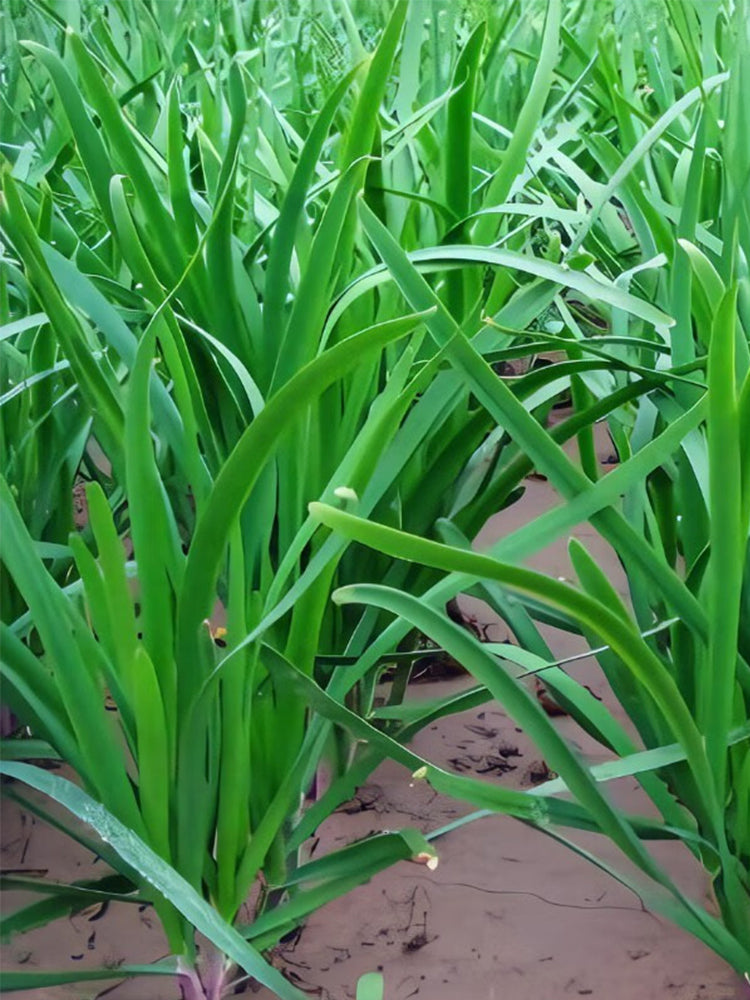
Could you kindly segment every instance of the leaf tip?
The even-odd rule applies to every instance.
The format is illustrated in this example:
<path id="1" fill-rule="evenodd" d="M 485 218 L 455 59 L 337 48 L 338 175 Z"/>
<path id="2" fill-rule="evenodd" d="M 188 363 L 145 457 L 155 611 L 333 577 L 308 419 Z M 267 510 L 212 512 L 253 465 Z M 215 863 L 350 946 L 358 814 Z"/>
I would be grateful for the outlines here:
<path id="1" fill-rule="evenodd" d="M 336 497 L 345 501 L 354 503 L 358 502 L 358 496 L 355 490 L 349 487 L 344 486 L 340 486 L 334 489 L 334 494 Z"/>
<path id="2" fill-rule="evenodd" d="M 436 870 L 439 864 L 439 857 L 434 853 L 426 851 L 422 851 L 410 859 L 415 863 L 425 865 L 428 869 L 432 871 Z"/>

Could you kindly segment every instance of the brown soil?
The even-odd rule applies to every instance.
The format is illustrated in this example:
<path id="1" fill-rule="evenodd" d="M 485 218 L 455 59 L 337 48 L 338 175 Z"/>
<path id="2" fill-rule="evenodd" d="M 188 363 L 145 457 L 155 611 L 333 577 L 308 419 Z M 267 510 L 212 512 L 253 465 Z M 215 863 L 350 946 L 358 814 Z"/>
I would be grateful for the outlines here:
<path id="1" fill-rule="evenodd" d="M 735 1000 L 750 995 L 722 961 L 692 937 L 646 911 L 636 896 L 574 853 L 540 833 L 499 815 L 464 825 L 436 841 L 441 863 L 436 871 L 404 861 L 311 917 L 297 939 L 281 946 L 276 960 L 302 989 L 323 1000 L 350 1000 L 362 972 L 383 970 L 387 1000 L 456 1000 L 565 1000 L 582 996 L 602 1000 Z M 4 949 L 4 968 L 82 968 L 155 960 L 167 951 L 151 909 L 125 905 L 93 910 L 19 937 Z M 545 779 L 546 765 L 498 704 L 492 703 L 437 722 L 415 740 L 416 751 L 445 767 L 518 789 Z M 470 811 L 464 805 L 439 796 L 395 763 L 382 764 L 355 800 L 320 827 L 315 856 L 377 830 L 414 826 L 431 832 Z M 73 879 L 101 873 L 103 867 L 73 843 L 8 803 L 3 810 L 2 869 L 48 870 L 52 878 Z M 32 1000 L 110 996 L 114 1000 L 176 1000 L 176 990 L 170 980 L 140 979 L 119 984 L 75 985 L 25 994 Z M 530 478 L 523 502 L 492 519 L 476 541 L 480 548 L 557 501 L 547 482 Z M 665 843 L 654 850 L 678 883 L 694 897 L 710 906 L 706 879 L 690 854 L 679 845 Z M 591 528 L 584 527 L 577 533 L 608 571 L 615 586 L 624 593 L 624 579 L 614 555 Z M 560 542 L 530 562 L 556 576 L 571 577 L 565 544 Z M 411 687 L 410 698 L 432 697 L 467 686 L 471 681 L 460 677 Z M 479 602 L 462 599 L 462 610 L 488 625 L 491 640 L 506 639 L 506 633 Z M 600 697 L 610 698 L 594 662 L 583 660 L 571 669 Z M 593 760 L 605 759 L 601 749 L 581 735 L 568 717 L 555 722 Z M 548 628 L 548 641 L 558 657 L 581 651 L 581 641 Z M 644 804 L 632 779 L 621 781 L 614 793 L 620 801 L 643 811 Z M 592 835 L 579 835 L 577 842 L 624 867 L 616 851 Z M 3 908 L 14 910 L 23 897 L 8 892 Z M 612 451 L 606 439 L 600 441 L 603 461 Z M 259 991 L 258 1000 L 270 1000 L 270 993 Z"/>

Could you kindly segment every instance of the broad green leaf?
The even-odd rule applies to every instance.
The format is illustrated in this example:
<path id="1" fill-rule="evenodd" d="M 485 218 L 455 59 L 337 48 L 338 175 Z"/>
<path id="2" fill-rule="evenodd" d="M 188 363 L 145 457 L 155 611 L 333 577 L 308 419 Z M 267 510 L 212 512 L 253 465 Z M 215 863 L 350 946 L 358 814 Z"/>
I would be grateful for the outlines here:
<path id="1" fill-rule="evenodd" d="M 213 589 L 233 521 L 239 514 L 262 470 L 264 463 L 273 452 L 284 432 L 314 399 L 339 377 L 387 344 L 406 335 L 417 325 L 422 316 L 410 315 L 366 330 L 343 341 L 307 365 L 270 399 L 263 410 L 244 433 L 217 479 L 198 524 L 188 555 L 178 609 L 178 651 L 182 664 L 194 663 L 193 649 L 198 624 L 210 615 Z M 197 692 L 203 679 L 197 672 L 190 683 L 181 684 L 182 706 L 185 710 Z"/>
<path id="2" fill-rule="evenodd" d="M 70 983 L 103 981 L 115 979 L 125 979 L 132 976 L 177 976 L 177 963 L 172 959 L 152 965 L 140 965 L 126 964 L 98 969 L 61 970 L 57 972 L 6 970 L 0 975 L 0 982 L 4 990 L 9 992 L 44 989 Z"/>
<path id="3" fill-rule="evenodd" d="M 465 573 L 494 580 L 542 599 L 566 611 L 607 642 L 622 658 L 639 681 L 651 693 L 675 735 L 686 746 L 686 756 L 697 778 L 707 783 L 706 794 L 711 795 L 712 782 L 707 775 L 707 765 L 701 737 L 672 677 L 636 632 L 599 602 L 579 593 L 562 583 L 530 570 L 503 563 L 491 557 L 460 550 L 366 521 L 324 504 L 315 503 L 310 505 L 311 512 L 325 524 L 350 538 L 371 546 L 398 558 L 421 562 L 445 571 Z"/>

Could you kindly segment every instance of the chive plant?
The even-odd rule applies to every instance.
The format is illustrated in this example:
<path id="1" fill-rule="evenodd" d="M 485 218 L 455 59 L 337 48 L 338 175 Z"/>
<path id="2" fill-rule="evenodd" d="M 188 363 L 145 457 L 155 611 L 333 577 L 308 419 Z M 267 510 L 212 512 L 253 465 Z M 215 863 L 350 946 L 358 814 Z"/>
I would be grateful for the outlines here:
<path id="1" fill-rule="evenodd" d="M 72 26 L 46 5 L 32 3 L 8 26 L 0 276 L 3 463 L 3 695 L 38 740 L 6 743 L 8 793 L 52 817 L 23 781 L 96 829 L 102 844 L 56 813 L 53 820 L 100 853 L 117 873 L 86 886 L 10 880 L 49 898 L 3 922 L 8 936 L 101 898 L 154 902 L 175 958 L 146 971 L 177 976 L 185 1000 L 222 996 L 241 968 L 285 997 L 299 993 L 260 957 L 311 911 L 402 857 L 432 858 L 434 849 L 412 830 L 372 838 L 310 863 L 303 860 L 304 840 L 389 755 L 449 794 L 520 817 L 577 848 L 567 829 L 598 830 L 640 868 L 642 897 L 747 972 L 748 637 L 747 632 L 748 437 L 747 135 L 741 98 L 749 45 L 742 4 L 604 3 L 443 3 L 248 5 L 175 4 L 82 4 Z M 411 735 L 436 718 L 495 697 L 504 702 L 561 777 L 532 795 L 441 772 L 407 748 Z M 586 519 L 616 547 L 631 585 L 627 609 L 580 546 L 571 550 L 580 590 L 528 573 L 521 561 Z M 599 646 L 601 667 L 638 733 L 636 740 L 554 660 L 537 627 L 542 620 L 583 633 Z M 478 681 L 472 690 L 420 708 L 401 701 L 416 652 L 402 641 L 415 628 L 461 660 Z M 467 548 L 489 514 L 522 498 L 524 475 L 536 467 L 561 494 L 561 505 L 479 557 Z M 555 698 L 617 758 L 597 771 L 580 762 L 517 680 L 518 670 L 541 671 Z M 680 839 L 711 873 L 721 919 L 686 898 L 648 851 L 649 839 Z M 520 646 L 480 644 L 440 613 L 460 589 L 478 592 L 508 624 Z M 602 783 L 623 774 L 636 775 L 659 818 L 625 815 L 610 804 Z M 622 467 L 599 480 L 593 448 L 593 424 L 606 419 Z M 89 521 L 71 534 L 67 498 L 74 481 L 86 481 Z M 24 763 L 35 752 L 65 759 L 79 784 Z M 69 972 L 8 974 L 8 989 L 54 984 Z M 384 666 L 396 669 L 390 704 L 375 708 L 375 685 Z M 572 415 L 548 431 L 548 410 L 562 396 L 573 401 Z M 254 921 L 236 924 L 251 886 L 260 887 Z M 522 374 L 498 379 L 502 366 L 520 358 Z M 581 463 L 570 461 L 560 445 L 575 437 Z M 559 362 L 536 369 L 534 356 L 555 351 Z M 217 646 L 216 607 L 226 615 L 226 633 Z"/>
<path id="2" fill-rule="evenodd" d="M 45 781 L 21 762 L 7 768 L 91 823 L 115 849 L 106 855 L 122 879 L 60 890 L 39 880 L 34 891 L 56 896 L 53 916 L 74 910 L 89 892 L 154 902 L 177 962 L 152 970 L 177 974 L 185 997 L 218 996 L 229 986 L 236 963 L 284 996 L 297 992 L 258 957 L 311 910 L 402 856 L 432 857 L 430 847 L 412 830 L 379 838 L 310 867 L 297 865 L 302 800 L 314 783 L 318 759 L 348 753 L 319 728 L 310 744 L 306 700 L 272 681 L 271 668 L 281 658 L 312 672 L 330 670 L 352 641 L 361 649 L 376 620 L 354 629 L 326 600 L 332 586 L 350 573 L 337 542 L 318 547 L 303 501 L 310 496 L 332 497 L 339 483 L 362 490 L 371 506 L 408 508 L 411 493 L 420 525 L 435 509 L 422 507 L 419 475 L 400 481 L 403 469 L 427 463 L 450 484 L 461 459 L 441 444 L 443 424 L 477 442 L 487 422 L 460 385 L 411 406 L 441 370 L 440 353 L 422 349 L 422 317 L 374 300 L 326 322 L 333 294 L 350 273 L 336 262 L 361 253 L 353 198 L 363 187 L 383 93 L 407 8 L 397 4 L 374 54 L 340 79 L 302 139 L 271 105 L 271 144 L 247 122 L 249 86 L 267 98 L 246 61 L 226 59 L 226 75 L 204 66 L 191 81 L 169 75 L 157 89 L 148 60 L 174 51 L 147 16 L 129 66 L 105 60 L 139 23 L 93 20 L 87 39 L 69 30 L 21 46 L 41 125 L 32 157 L 19 156 L 3 173 L 2 225 L 10 251 L 5 263 L 7 357 L 33 367 L 24 391 L 41 383 L 47 394 L 19 414 L 20 426 L 52 473 L 65 468 L 51 541 L 27 507 L 36 501 L 31 479 L 4 482 L 2 559 L 16 605 L 4 605 L 4 695 L 44 745 L 33 750 L 65 759 L 84 787 Z M 87 480 L 88 524 L 68 537 L 67 491 L 75 474 Z M 256 880 L 263 880 L 256 921 L 239 936 L 229 926 Z M 26 988 L 66 980 L 67 972 L 6 976 L 6 984 Z M 7 936 L 36 925 L 41 909 L 31 906 L 4 922 Z M 217 647 L 208 620 L 218 600 L 227 615 L 226 641 Z M 66 151 L 44 170 L 42 154 L 51 129 Z M 58 432 L 42 452 L 35 425 L 45 421 Z M 69 410 L 82 425 L 72 443 L 59 415 Z M 196 927 L 217 950 L 196 954 Z M 118 89 L 143 70 L 150 85 Z M 200 121 L 190 119 L 188 93 L 198 98 Z M 25 742 L 6 748 L 11 757 L 33 753 Z M 11 432 L 8 471 L 22 445 Z M 19 393 L 11 387 L 2 400 L 7 407 Z"/>
<path id="3" fill-rule="evenodd" d="M 586 130 L 555 145 L 542 130 L 523 156 L 535 160 L 535 175 L 508 205 L 480 210 L 467 244 L 406 253 L 365 206 L 363 224 L 381 260 L 413 309 L 435 308 L 426 325 L 506 436 L 494 440 L 495 468 L 481 483 L 492 510 L 509 501 L 531 467 L 544 474 L 560 495 L 560 505 L 497 542 L 484 556 L 471 552 L 459 516 L 442 520 L 439 543 L 325 504 L 311 507 L 321 522 L 344 537 L 388 555 L 450 573 L 421 597 L 375 582 L 344 588 L 333 596 L 337 602 L 388 610 L 397 619 L 352 671 L 350 681 L 411 625 L 420 628 L 459 659 L 478 681 L 471 697 L 494 696 L 535 741 L 558 778 L 525 796 L 477 783 L 467 798 L 487 811 L 507 812 L 544 830 L 636 890 L 647 905 L 671 918 L 747 976 L 750 965 L 750 887 L 747 827 L 750 681 L 746 622 L 750 512 L 750 354 L 748 347 L 747 129 L 740 96 L 748 67 L 748 24 L 744 5 L 664 5 L 665 24 L 657 19 L 657 5 L 620 8 L 620 22 L 605 28 L 592 59 L 549 4 L 542 53 L 551 31 L 567 44 L 561 61 L 556 43 L 546 51 L 560 73 L 578 66 L 570 113 L 588 108 Z M 567 359 L 551 366 L 571 393 L 573 414 L 553 431 L 487 365 L 486 343 L 508 344 L 534 336 L 561 350 Z M 590 210 L 566 217 L 563 235 L 546 246 L 569 274 L 556 277 L 537 259 L 482 244 L 495 238 L 512 247 L 533 190 L 557 196 L 578 191 Z M 586 520 L 613 545 L 628 576 L 628 607 L 581 544 L 569 542 L 576 586 L 525 569 L 526 558 Z M 635 739 L 558 663 L 538 630 L 539 621 L 586 635 L 615 696 L 635 728 Z M 414 264 L 427 259 L 464 267 L 450 287 L 465 295 L 474 263 L 488 266 L 492 291 L 473 341 L 458 337 L 456 298 L 437 296 Z M 529 675 L 541 675 L 561 705 L 613 755 L 611 762 L 591 769 L 575 755 L 522 684 Z M 483 597 L 516 635 L 519 645 L 481 644 L 439 613 L 441 605 L 463 588 Z M 627 258 L 630 265 L 614 280 L 619 291 L 639 280 L 663 316 L 584 306 L 578 280 L 609 271 Z M 676 839 L 702 863 L 711 879 L 716 913 L 686 896 L 649 849 L 650 840 Z M 514 295 L 507 277 L 511 267 L 544 278 L 551 309 L 541 330 L 508 318 Z M 635 775 L 658 819 L 626 814 L 605 794 L 608 780 Z M 590 434 L 599 406 L 609 410 L 609 429 L 621 463 L 617 470 L 599 479 Z M 639 871 L 637 878 L 575 843 L 576 827 L 605 835 Z M 340 704 L 343 687 L 317 696 L 320 710 L 342 723 Z M 446 777 L 428 762 L 401 759 L 441 790 Z M 407 706 L 381 715 L 406 728 L 421 712 Z M 567 457 L 559 443 L 574 432 L 578 436 L 580 464 Z M 537 81 L 549 80 L 540 59 L 525 106 L 533 105 Z M 502 188 L 502 165 L 489 181 L 507 196 L 519 179 Z"/>

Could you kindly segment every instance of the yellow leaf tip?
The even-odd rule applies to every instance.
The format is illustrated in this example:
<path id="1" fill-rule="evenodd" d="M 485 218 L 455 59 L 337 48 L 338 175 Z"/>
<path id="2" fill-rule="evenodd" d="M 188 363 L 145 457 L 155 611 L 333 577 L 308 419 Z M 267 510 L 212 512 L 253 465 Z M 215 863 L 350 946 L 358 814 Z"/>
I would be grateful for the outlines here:
<path id="1" fill-rule="evenodd" d="M 423 851 L 412 858 L 413 862 L 425 865 L 429 870 L 433 871 L 437 869 L 439 862 L 438 856 L 432 852 Z"/>

